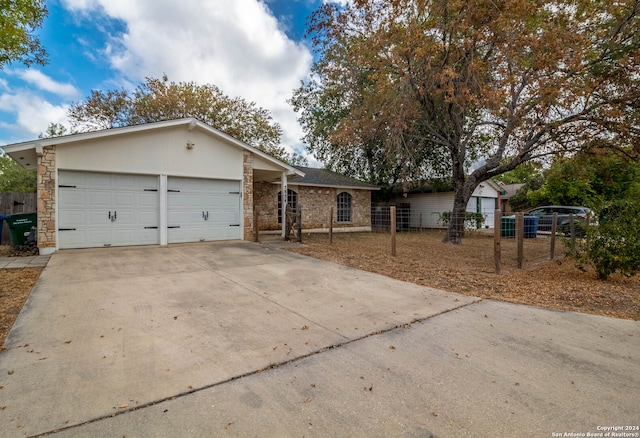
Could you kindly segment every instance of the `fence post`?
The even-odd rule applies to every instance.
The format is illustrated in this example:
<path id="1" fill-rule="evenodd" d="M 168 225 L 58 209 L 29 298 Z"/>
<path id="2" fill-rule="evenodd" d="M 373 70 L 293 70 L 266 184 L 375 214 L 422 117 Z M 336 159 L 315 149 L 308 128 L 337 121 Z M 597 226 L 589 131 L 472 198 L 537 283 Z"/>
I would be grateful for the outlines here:
<path id="1" fill-rule="evenodd" d="M 518 269 L 522 269 L 523 265 L 523 254 L 524 232 L 524 214 L 520 212 L 516 214 L 516 228 L 517 250 L 517 265 Z"/>
<path id="2" fill-rule="evenodd" d="M 501 220 L 502 214 L 501 210 L 496 209 L 494 215 L 494 250 L 495 272 L 496 274 L 500 274 L 501 270 L 501 249 L 500 245 L 501 241 Z"/>
<path id="3" fill-rule="evenodd" d="M 396 256 L 396 207 L 391 205 L 390 210 L 391 236 L 392 256 Z"/>
<path id="4" fill-rule="evenodd" d="M 571 245 L 571 252 L 572 254 L 576 254 L 576 234 L 574 216 L 575 215 L 571 214 L 569 216 L 570 225 Z"/>
<path id="5" fill-rule="evenodd" d="M 259 208 L 256 207 L 254 210 L 254 238 L 254 242 L 259 242 Z"/>
<path id="6" fill-rule="evenodd" d="M 421 234 L 423 230 L 422 221 L 423 217 L 423 213 L 421 212 L 420 212 L 419 219 L 419 229 Z"/>
<path id="7" fill-rule="evenodd" d="M 332 244 L 333 240 L 333 207 L 330 208 L 329 223 L 329 244 Z"/>
<path id="8" fill-rule="evenodd" d="M 551 231 L 550 254 L 550 258 L 552 261 L 555 257 L 555 245 L 556 241 L 557 223 L 558 214 L 557 212 L 553 214 L 552 218 Z"/>

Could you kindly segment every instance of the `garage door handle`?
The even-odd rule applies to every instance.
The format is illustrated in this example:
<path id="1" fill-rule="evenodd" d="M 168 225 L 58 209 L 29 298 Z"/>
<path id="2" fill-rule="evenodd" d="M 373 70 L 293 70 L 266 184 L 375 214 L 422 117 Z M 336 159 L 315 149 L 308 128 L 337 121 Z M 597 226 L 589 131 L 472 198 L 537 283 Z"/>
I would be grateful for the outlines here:
<path id="1" fill-rule="evenodd" d="M 108 217 L 112 222 L 116 220 L 117 218 L 117 213 L 118 212 L 114 211 L 113 216 L 109 210 Z"/>
<path id="2" fill-rule="evenodd" d="M 209 212 L 207 211 L 208 212 L 203 211 L 202 214 L 202 216 L 205 221 L 208 220 L 209 216 Z"/>

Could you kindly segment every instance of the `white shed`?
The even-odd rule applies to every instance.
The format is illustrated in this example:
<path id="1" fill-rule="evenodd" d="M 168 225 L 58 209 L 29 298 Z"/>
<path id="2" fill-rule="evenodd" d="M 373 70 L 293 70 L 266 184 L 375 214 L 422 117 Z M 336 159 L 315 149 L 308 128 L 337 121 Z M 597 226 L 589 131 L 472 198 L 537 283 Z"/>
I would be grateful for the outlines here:
<path id="1" fill-rule="evenodd" d="M 453 211 L 454 196 L 454 192 L 437 192 L 435 193 L 409 193 L 404 197 L 396 198 L 393 202 L 398 206 L 402 206 L 409 210 L 409 227 L 415 229 L 421 226 L 424 228 L 445 228 L 440 219 L 442 213 Z M 499 201 L 502 190 L 499 185 L 492 181 L 488 180 L 480 184 L 475 190 L 467 205 L 466 211 L 476 213 L 481 213 L 484 217 L 484 227 L 489 228 L 493 228 L 494 224 L 494 216 L 495 210 L 499 208 Z"/>

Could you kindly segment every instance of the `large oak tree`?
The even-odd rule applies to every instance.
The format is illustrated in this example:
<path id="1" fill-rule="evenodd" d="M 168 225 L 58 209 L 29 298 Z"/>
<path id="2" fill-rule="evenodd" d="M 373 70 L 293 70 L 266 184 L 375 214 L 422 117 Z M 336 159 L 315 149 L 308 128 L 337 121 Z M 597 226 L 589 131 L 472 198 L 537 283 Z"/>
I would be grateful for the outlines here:
<path id="1" fill-rule="evenodd" d="M 279 124 L 274 122 L 269 111 L 239 97 L 233 98 L 226 95 L 216 86 L 211 84 L 198 84 L 194 82 L 172 82 L 165 75 L 162 79 L 148 78 L 132 92 L 123 89 L 107 90 L 95 90 L 83 101 L 74 103 L 69 110 L 69 117 L 73 132 L 84 132 L 184 118 L 195 118 L 239 140 L 291 164 L 306 164 L 306 159 L 298 154 L 287 152 L 280 144 L 282 130 Z M 65 134 L 67 130 L 60 124 L 51 124 L 43 136 L 50 137 Z"/>
<path id="2" fill-rule="evenodd" d="M 474 189 L 483 181 L 513 169 L 522 163 L 561 153 L 570 153 L 601 141 L 639 150 L 640 124 L 640 0 L 353 0 L 346 8 L 326 3 L 311 16 L 309 31 L 317 55 L 311 79 L 294 92 L 293 105 L 299 112 L 310 150 L 322 159 L 345 164 L 353 157 L 399 175 L 407 182 L 427 176 L 451 176 L 455 191 L 453 213 L 445 241 L 459 244 L 464 232 L 464 211 Z"/>

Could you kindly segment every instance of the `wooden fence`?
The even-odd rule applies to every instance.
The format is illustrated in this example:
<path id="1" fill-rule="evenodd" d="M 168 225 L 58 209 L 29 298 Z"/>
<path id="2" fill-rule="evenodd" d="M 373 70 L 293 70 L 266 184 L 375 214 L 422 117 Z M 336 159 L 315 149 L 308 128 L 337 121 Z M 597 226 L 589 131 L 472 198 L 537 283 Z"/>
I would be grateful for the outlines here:
<path id="1" fill-rule="evenodd" d="M 36 193 L 0 192 L 0 215 L 9 215 L 27 213 L 35 213 L 37 210 L 37 197 Z M 2 244 L 10 244 L 10 233 L 5 221 L 4 220 L 1 232 L 1 240 Z"/>

